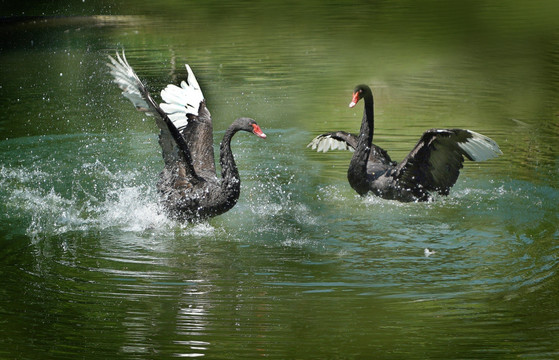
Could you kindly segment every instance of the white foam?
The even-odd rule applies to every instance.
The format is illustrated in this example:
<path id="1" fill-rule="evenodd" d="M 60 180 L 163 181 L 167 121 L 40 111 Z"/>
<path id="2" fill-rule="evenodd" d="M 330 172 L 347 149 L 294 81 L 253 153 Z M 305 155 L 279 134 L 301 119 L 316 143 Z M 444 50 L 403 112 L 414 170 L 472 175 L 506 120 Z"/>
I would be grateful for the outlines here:
<path id="1" fill-rule="evenodd" d="M 428 257 L 436 253 L 436 251 L 432 250 L 427 249 L 429 248 L 425 248 L 424 251 L 424 256 L 427 257 Z"/>
<path id="2" fill-rule="evenodd" d="M 165 224 L 169 225 L 171 221 L 166 215 L 161 206 L 154 196 L 146 189 L 140 186 L 124 186 L 109 192 L 105 201 L 97 208 L 99 225 L 101 228 L 117 226 L 126 231 L 139 232 L 154 228 L 160 227 Z"/>
<path id="3" fill-rule="evenodd" d="M 203 222 L 194 224 L 185 223 L 183 228 L 185 233 L 186 234 L 195 236 L 202 237 L 210 236 L 214 234 L 216 230 L 213 226 L 206 222 Z"/>

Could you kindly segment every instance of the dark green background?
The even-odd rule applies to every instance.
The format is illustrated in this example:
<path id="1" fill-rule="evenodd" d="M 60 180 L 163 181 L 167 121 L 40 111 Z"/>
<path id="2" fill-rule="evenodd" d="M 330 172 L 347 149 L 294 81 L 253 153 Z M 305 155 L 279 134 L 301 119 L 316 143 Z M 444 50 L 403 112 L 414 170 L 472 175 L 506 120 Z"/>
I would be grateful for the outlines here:
<path id="1" fill-rule="evenodd" d="M 554 1 L 399 1 L 349 2 L 89 1 L 69 2 L 0 2 L 0 359 L 90 358 L 143 359 L 200 356 L 208 358 L 379 358 L 408 359 L 554 358 L 558 356 L 558 150 L 559 10 Z M 155 185 L 162 165 L 155 124 L 123 99 L 105 67 L 108 55 L 125 48 L 128 60 L 158 100 L 160 89 L 184 78 L 187 61 L 198 77 L 213 116 L 216 147 L 230 121 L 242 115 L 255 118 L 269 137 L 264 141 L 241 133 L 232 142 L 242 179 L 242 195 L 235 209 L 202 225 L 176 224 L 160 212 Z M 375 142 L 401 161 L 426 128 L 462 127 L 480 132 L 498 141 L 504 155 L 485 163 L 467 163 L 449 197 L 422 204 L 405 204 L 354 195 L 345 176 L 351 153 L 316 154 L 305 146 L 318 133 L 331 130 L 358 131 L 362 110 L 347 108 L 354 85 L 367 82 L 374 90 L 376 105 Z M 425 247 L 436 252 L 425 258 Z"/>

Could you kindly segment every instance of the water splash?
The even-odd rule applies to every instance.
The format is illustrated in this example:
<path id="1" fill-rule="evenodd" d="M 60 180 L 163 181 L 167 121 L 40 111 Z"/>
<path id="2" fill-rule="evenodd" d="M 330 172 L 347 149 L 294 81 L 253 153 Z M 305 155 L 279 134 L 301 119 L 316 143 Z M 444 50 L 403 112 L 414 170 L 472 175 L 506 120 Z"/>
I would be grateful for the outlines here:
<path id="1" fill-rule="evenodd" d="M 107 194 L 106 199 L 100 204 L 93 208 L 97 214 L 97 220 L 99 228 L 112 227 L 119 227 L 122 231 L 140 232 L 158 227 L 170 226 L 172 222 L 165 214 L 161 205 L 157 200 L 152 188 L 141 185 L 137 186 L 124 186 L 120 188 L 110 190 Z"/>
<path id="2" fill-rule="evenodd" d="M 1 166 L 0 171 L 0 183 L 4 189 L 1 195 L 6 211 L 12 218 L 17 217 L 23 223 L 27 223 L 25 233 L 35 241 L 48 237 L 75 231 L 86 231 L 116 228 L 122 231 L 132 231 L 139 232 L 162 226 L 172 226 L 173 222 L 165 215 L 157 199 L 155 188 L 140 184 L 130 184 L 131 179 L 138 177 L 135 172 L 125 171 L 112 172 L 99 161 L 92 163 L 87 163 L 71 169 L 69 177 L 61 179 L 58 173 L 47 168 L 28 171 L 25 167 Z M 88 176 L 93 176 L 88 180 L 83 178 Z"/>

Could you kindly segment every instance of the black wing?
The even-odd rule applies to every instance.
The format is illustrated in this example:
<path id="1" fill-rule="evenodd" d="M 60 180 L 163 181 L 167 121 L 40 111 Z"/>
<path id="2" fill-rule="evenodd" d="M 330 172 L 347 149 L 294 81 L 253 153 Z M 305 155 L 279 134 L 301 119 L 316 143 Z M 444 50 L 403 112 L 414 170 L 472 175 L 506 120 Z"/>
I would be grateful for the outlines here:
<path id="1" fill-rule="evenodd" d="M 192 176 L 197 177 L 196 171 L 194 170 L 192 157 L 186 141 L 181 132 L 187 127 L 186 107 L 184 111 L 185 115 L 184 120 L 175 114 L 176 104 L 171 104 L 174 108 L 162 109 L 153 99 L 128 62 L 123 51 L 122 57 L 117 53 L 115 59 L 109 55 L 110 63 L 106 63 L 110 68 L 115 82 L 123 91 L 123 95 L 131 101 L 138 110 L 153 115 L 160 130 L 159 142 L 162 148 L 163 157 L 166 164 L 171 164 L 181 160 L 185 165 L 185 170 Z"/>
<path id="2" fill-rule="evenodd" d="M 337 131 L 319 135 L 312 140 L 307 146 L 308 147 L 319 152 L 326 152 L 332 150 L 346 150 L 353 151 L 356 149 L 358 141 L 358 136 L 353 134 L 342 131 Z M 372 164 L 395 165 L 386 151 L 378 146 L 372 144 L 368 162 Z"/>
<path id="3" fill-rule="evenodd" d="M 483 161 L 502 154 L 496 142 L 485 136 L 469 130 L 459 129 L 431 129 L 424 133 L 415 147 L 396 168 L 393 176 L 398 180 L 400 186 L 411 189 L 416 189 L 421 192 L 426 191 L 435 191 L 446 196 L 457 180 L 460 170 L 463 166 L 464 157 L 473 161 Z"/>
<path id="4" fill-rule="evenodd" d="M 206 106 L 203 94 L 193 72 L 188 64 L 186 64 L 187 76 L 187 80 L 181 82 L 180 87 L 172 84 L 168 85 L 165 89 L 161 91 L 161 96 L 164 102 L 159 105 L 165 112 L 176 126 L 182 135 L 186 142 L 191 154 L 194 168 L 198 174 L 210 171 L 212 176 L 216 176 L 213 143 L 213 127 L 211 115 Z"/>

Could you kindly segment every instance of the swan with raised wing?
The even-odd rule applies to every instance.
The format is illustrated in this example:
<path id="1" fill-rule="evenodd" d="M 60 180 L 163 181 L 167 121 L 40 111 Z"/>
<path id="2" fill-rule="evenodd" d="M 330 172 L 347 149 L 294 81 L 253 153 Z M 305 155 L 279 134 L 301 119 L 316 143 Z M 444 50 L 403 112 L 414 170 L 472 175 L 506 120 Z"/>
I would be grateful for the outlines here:
<path id="1" fill-rule="evenodd" d="M 488 137 L 470 130 L 460 129 L 432 129 L 425 132 L 408 155 L 399 163 L 393 162 L 385 150 L 373 144 L 374 124 L 374 103 L 372 91 L 368 85 L 359 85 L 354 89 L 352 99 L 349 106 L 354 107 L 362 98 L 364 102 L 364 111 L 359 135 L 338 131 L 322 134 L 314 138 L 307 146 L 322 152 L 338 149 L 354 151 L 347 173 L 349 184 L 358 194 L 363 195 L 370 193 L 383 198 L 405 202 L 430 200 L 432 192 L 448 196 L 451 187 L 455 184 L 465 159 L 473 161 L 483 161 L 496 157 L 502 153 L 497 143 Z"/>
<path id="2" fill-rule="evenodd" d="M 117 52 L 116 58 L 109 56 L 110 61 L 109 65 L 115 83 L 123 90 L 122 94 L 131 101 L 138 110 L 153 115 L 160 130 L 159 138 L 164 164 L 157 187 L 160 193 L 165 208 L 173 218 L 185 221 L 194 221 L 222 214 L 231 209 L 237 202 L 240 195 L 241 179 L 231 149 L 231 139 L 238 131 L 245 131 L 262 138 L 266 138 L 260 127 L 253 119 L 244 117 L 237 118 L 225 132 L 220 148 L 221 178 L 217 176 L 214 160 L 212 119 L 200 87 L 189 65 L 186 65 L 187 79 L 178 86 L 170 84 L 160 94 L 164 102 L 158 105 L 152 97 L 129 64 L 123 52 L 121 57 Z"/>

